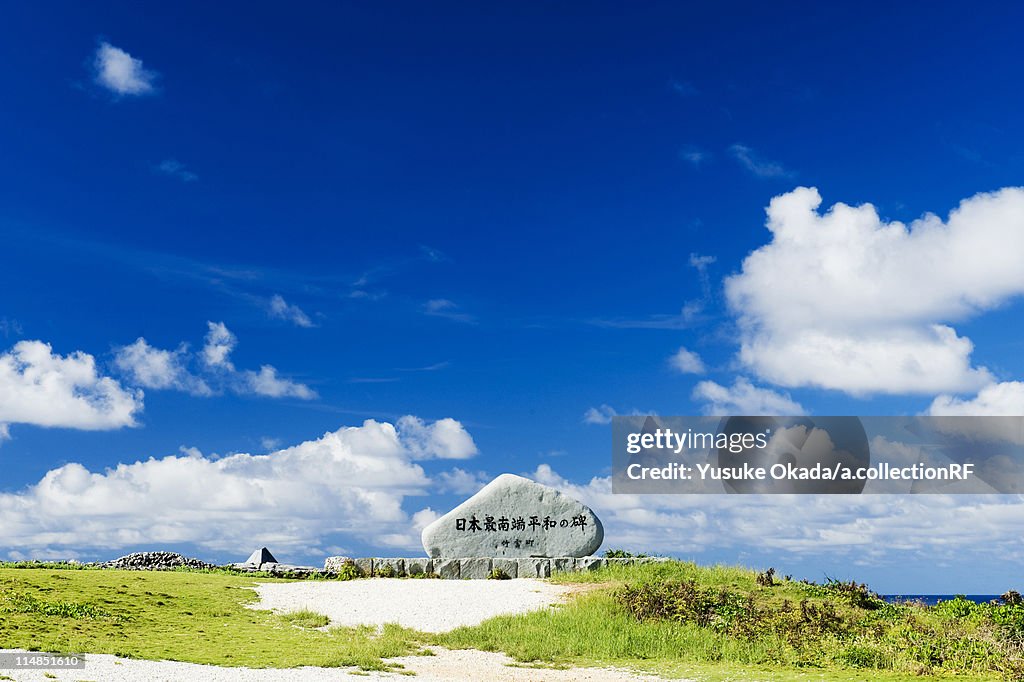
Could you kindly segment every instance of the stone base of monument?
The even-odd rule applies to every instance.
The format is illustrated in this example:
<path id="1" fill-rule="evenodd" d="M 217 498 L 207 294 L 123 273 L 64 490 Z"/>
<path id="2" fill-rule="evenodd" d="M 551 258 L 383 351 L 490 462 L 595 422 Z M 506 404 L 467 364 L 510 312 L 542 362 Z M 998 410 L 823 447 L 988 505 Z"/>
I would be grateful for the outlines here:
<path id="1" fill-rule="evenodd" d="M 337 556 L 326 558 L 323 571 L 328 574 L 341 572 L 346 565 L 355 566 L 360 577 L 434 577 L 446 579 L 487 579 L 497 572 L 509 578 L 548 578 L 552 573 L 588 572 L 608 566 L 663 562 L 670 559 L 663 557 L 624 558 L 606 558 L 602 557 L 506 558 L 471 557 L 459 558 L 355 558 Z"/>

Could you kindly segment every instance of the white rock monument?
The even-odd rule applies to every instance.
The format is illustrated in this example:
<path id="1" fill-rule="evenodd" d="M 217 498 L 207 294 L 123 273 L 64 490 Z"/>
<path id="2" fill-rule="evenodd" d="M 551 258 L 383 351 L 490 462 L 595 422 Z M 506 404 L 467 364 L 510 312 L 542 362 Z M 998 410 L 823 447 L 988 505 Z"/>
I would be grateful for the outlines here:
<path id="1" fill-rule="evenodd" d="M 582 557 L 594 555 L 602 543 L 604 534 L 602 524 L 590 508 L 555 489 L 513 474 L 502 474 L 470 498 L 422 530 L 422 543 L 430 558 L 460 558 L 479 557 L 502 558 L 557 557 Z"/>

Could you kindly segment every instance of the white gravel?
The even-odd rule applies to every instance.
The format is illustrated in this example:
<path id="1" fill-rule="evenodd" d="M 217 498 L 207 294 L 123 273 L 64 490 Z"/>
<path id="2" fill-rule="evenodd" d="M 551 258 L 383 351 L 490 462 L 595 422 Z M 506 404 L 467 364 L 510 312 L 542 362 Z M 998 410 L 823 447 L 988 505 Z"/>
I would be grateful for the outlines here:
<path id="1" fill-rule="evenodd" d="M 398 673 L 363 672 L 352 668 L 322 668 L 264 669 L 230 668 L 163 661 L 149 661 L 119 658 L 109 655 L 87 655 L 86 668 L 77 670 L 23 671 L 0 670 L 0 675 L 5 675 L 17 682 L 77 682 L 85 680 L 103 682 L 312 682 L 375 680 L 423 682 L 528 682 L 539 681 L 570 682 L 660 682 L 661 678 L 633 674 L 625 670 L 609 668 L 585 668 L 553 669 L 520 667 L 504 654 L 467 650 L 434 649 L 436 656 L 410 656 L 388 660 L 403 666 L 404 673 L 415 673 L 414 678 Z"/>
<path id="2" fill-rule="evenodd" d="M 250 607 L 284 613 L 308 609 L 329 617 L 332 625 L 379 625 L 393 623 L 426 632 L 443 632 L 465 625 L 474 625 L 494 616 L 528 612 L 562 602 L 571 587 L 534 579 L 492 580 L 459 580 L 374 578 L 348 581 L 302 581 L 290 583 L 259 584 L 256 588 L 261 600 Z"/>

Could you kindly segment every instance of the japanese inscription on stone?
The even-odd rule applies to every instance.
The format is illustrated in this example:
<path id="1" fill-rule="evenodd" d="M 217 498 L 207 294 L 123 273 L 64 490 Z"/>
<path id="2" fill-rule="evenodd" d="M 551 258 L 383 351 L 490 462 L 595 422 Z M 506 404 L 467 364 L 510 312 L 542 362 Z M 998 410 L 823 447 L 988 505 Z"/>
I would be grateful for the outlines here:
<path id="1" fill-rule="evenodd" d="M 515 475 L 505 474 L 497 478 L 468 500 L 423 530 L 423 544 L 431 557 L 528 557 L 585 556 L 595 553 L 603 538 L 603 529 L 594 512 L 584 505 L 554 489 Z"/>

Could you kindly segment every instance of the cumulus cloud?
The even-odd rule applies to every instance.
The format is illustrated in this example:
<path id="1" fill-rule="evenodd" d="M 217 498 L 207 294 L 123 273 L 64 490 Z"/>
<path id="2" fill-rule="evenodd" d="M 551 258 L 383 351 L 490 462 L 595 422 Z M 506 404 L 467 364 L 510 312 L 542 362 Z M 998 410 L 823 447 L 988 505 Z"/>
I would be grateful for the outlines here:
<path id="1" fill-rule="evenodd" d="M 610 477 L 595 477 L 581 484 L 568 481 L 546 464 L 528 475 L 536 480 L 559 489 L 591 506 L 603 521 L 606 546 L 691 557 L 712 550 L 719 556 L 749 557 L 756 554 L 771 557 L 770 561 L 795 561 L 802 557 L 812 557 L 818 569 L 834 575 L 847 572 L 850 566 L 893 565 L 905 570 L 910 559 L 931 567 L 945 560 L 958 560 L 966 551 L 979 559 L 1016 565 L 1024 556 L 1017 540 L 1024 517 L 1024 500 L 1021 496 L 875 495 L 856 496 L 838 495 L 648 495 L 613 494 Z M 793 517 L 797 504 L 800 519 Z"/>
<path id="2" fill-rule="evenodd" d="M 408 532 L 401 532 L 383 533 L 374 539 L 377 544 L 388 547 L 396 547 L 405 549 L 414 548 L 418 550 L 422 547 L 421 542 L 421 535 L 424 528 L 442 515 L 428 507 L 414 513 L 411 517 Z"/>
<path id="3" fill-rule="evenodd" d="M 145 69 L 141 60 L 133 57 L 127 52 L 106 42 L 102 42 L 95 53 L 94 63 L 96 83 L 119 95 L 128 95 L 139 96 L 154 92 L 155 72 Z"/>
<path id="4" fill-rule="evenodd" d="M 397 428 L 408 448 L 420 458 L 466 459 L 478 454 L 475 443 L 459 422 L 450 418 L 441 419 L 429 424 L 414 416 L 405 416 L 398 420 Z"/>
<path id="5" fill-rule="evenodd" d="M 290 397 L 302 399 L 313 399 L 317 397 L 316 392 L 303 384 L 279 377 L 275 368 L 269 365 L 263 365 L 258 372 L 247 370 L 242 373 L 243 383 L 241 392 L 251 392 L 257 395 L 276 398 Z"/>
<path id="6" fill-rule="evenodd" d="M 612 407 L 606 404 L 603 404 L 597 407 L 591 407 L 587 409 L 583 416 L 584 423 L 591 424 L 602 425 L 611 423 L 613 417 L 618 416 L 618 412 Z"/>
<path id="7" fill-rule="evenodd" d="M 367 420 L 360 426 L 342 428 L 316 439 L 265 455 L 236 454 L 217 459 L 205 457 L 193 449 L 181 454 L 126 463 L 98 473 L 73 462 L 47 472 L 38 483 L 16 493 L 0 493 L 0 546 L 22 548 L 36 555 L 68 548 L 79 551 L 112 549 L 131 546 L 192 543 L 207 549 L 240 552 L 263 543 L 298 553 L 319 547 L 330 537 L 358 538 L 373 544 L 403 545 L 396 536 L 383 541 L 398 528 L 428 524 L 437 514 L 426 508 L 411 517 L 401 508 L 405 497 L 425 494 L 433 484 L 417 461 L 421 459 L 460 457 L 472 439 L 457 421 L 446 419 L 441 427 L 407 416 L 418 423 L 421 430 L 408 436 L 391 424 Z M 418 545 L 418 535 L 408 534 L 403 546 Z M 445 434 L 438 438 L 423 438 L 423 432 Z"/>
<path id="8" fill-rule="evenodd" d="M 725 280 L 726 295 L 739 320 L 741 332 L 740 361 L 763 379 L 782 386 L 815 386 L 853 393 L 956 393 L 981 389 L 994 381 L 989 370 L 971 364 L 972 342 L 948 324 L 999 305 L 1024 292 L 1024 271 L 1017 256 L 1024 251 L 1024 189 L 1009 188 L 964 199 L 945 221 L 930 213 L 908 225 L 882 220 L 873 205 L 850 206 L 839 202 L 823 214 L 817 212 L 822 200 L 816 189 L 802 187 L 774 198 L 766 211 L 773 241 L 750 254 L 744 261 L 741 272 Z"/>
<path id="9" fill-rule="evenodd" d="M 228 358 L 237 344 L 237 340 L 234 334 L 230 332 L 223 322 L 208 322 L 208 332 L 205 338 L 205 344 L 202 351 L 202 357 L 205 364 L 210 367 L 233 370 L 234 366 Z"/>
<path id="10" fill-rule="evenodd" d="M 701 374 L 706 371 L 705 365 L 699 355 L 693 352 L 688 350 L 684 347 L 680 347 L 669 359 L 669 363 L 677 372 L 684 373 Z"/>
<path id="11" fill-rule="evenodd" d="M 143 395 L 141 391 L 126 388 L 114 379 L 100 374 L 93 356 L 80 351 L 64 356 L 54 353 L 50 345 L 38 340 L 19 342 L 10 350 L 0 355 L 0 428 L 3 436 L 9 436 L 8 425 L 17 423 L 48 427 L 61 427 L 88 430 L 107 430 L 136 425 L 136 415 L 143 410 Z"/>
<path id="12" fill-rule="evenodd" d="M 269 313 L 271 317 L 288 321 L 299 327 L 309 328 L 315 326 L 309 317 L 299 306 L 287 303 L 285 299 L 279 294 L 275 294 L 269 301 Z"/>
<path id="13" fill-rule="evenodd" d="M 316 399 L 317 393 L 307 385 L 280 376 L 276 368 L 268 364 L 262 365 L 259 370 L 238 370 L 229 357 L 237 345 L 237 337 L 221 322 L 209 322 L 203 348 L 196 354 L 189 352 L 187 344 L 182 344 L 174 351 L 152 347 L 144 338 L 139 338 L 133 344 L 115 349 L 115 364 L 130 382 L 136 385 L 157 390 L 178 390 L 201 396 L 209 396 L 229 391 L 241 395 L 253 395 L 274 398 Z"/>
<path id="14" fill-rule="evenodd" d="M 973 398 L 965 399 L 950 395 L 941 395 L 935 398 L 926 412 L 931 416 L 940 418 L 934 420 L 936 428 L 943 432 L 966 435 L 971 440 L 979 439 L 1024 445 L 1024 382 L 1010 381 L 991 384 L 983 388 Z M 972 419 L 957 419 L 963 415 Z"/>
<path id="15" fill-rule="evenodd" d="M 188 356 L 188 346 L 182 343 L 177 350 L 162 350 L 151 346 L 141 337 L 131 344 L 115 350 L 115 366 L 126 375 L 128 381 L 138 386 L 155 389 L 177 389 L 197 395 L 210 395 L 212 391 L 206 382 L 190 373 L 187 368 Z"/>
<path id="16" fill-rule="evenodd" d="M 769 415 L 791 416 L 805 414 L 805 409 L 786 394 L 755 386 L 745 377 L 737 377 L 731 386 L 724 386 L 709 380 L 698 383 L 691 394 L 694 400 L 705 402 L 704 411 L 710 415 L 742 415 L 746 416 Z"/>
<path id="17" fill-rule="evenodd" d="M 973 399 L 963 399 L 949 395 L 940 395 L 933 400 L 928 413 L 934 416 L 1019 416 L 1024 415 L 1024 382 L 1012 381 L 991 384 L 981 389 Z"/>
<path id="18" fill-rule="evenodd" d="M 492 479 L 482 472 L 470 472 L 460 468 L 454 468 L 453 470 L 441 473 L 438 477 L 439 487 L 439 492 L 452 493 L 457 495 L 470 496 L 476 493 Z"/>

